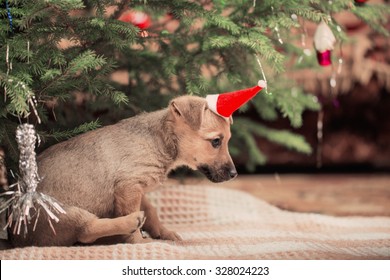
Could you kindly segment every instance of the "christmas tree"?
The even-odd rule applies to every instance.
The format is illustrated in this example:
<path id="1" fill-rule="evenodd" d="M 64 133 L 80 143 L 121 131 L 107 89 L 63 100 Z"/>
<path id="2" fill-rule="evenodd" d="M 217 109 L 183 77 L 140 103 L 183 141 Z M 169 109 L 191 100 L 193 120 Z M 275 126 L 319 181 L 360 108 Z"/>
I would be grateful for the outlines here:
<path id="1" fill-rule="evenodd" d="M 1 86 L 0 111 L 0 145 L 6 149 L 8 167 L 16 168 L 18 151 L 15 139 L 15 131 L 18 124 L 27 122 L 35 125 L 40 136 L 44 143 L 40 149 L 78 134 L 144 111 L 151 111 L 165 107 L 171 98 L 182 94 L 203 95 L 220 93 L 254 86 L 259 79 L 267 79 L 268 91 L 258 95 L 242 111 L 248 110 L 246 114 L 236 114 L 232 128 L 231 152 L 233 156 L 247 156 L 247 166 L 250 170 L 266 161 L 266 157 L 256 143 L 256 137 L 263 137 L 277 144 L 307 154 L 312 152 L 311 146 L 294 129 L 302 126 L 302 115 L 305 110 L 317 110 L 321 107 L 316 97 L 283 75 L 284 70 L 307 67 L 319 71 L 314 48 L 304 44 L 306 22 L 324 23 L 331 29 L 338 43 L 348 42 L 349 38 L 333 16 L 342 11 L 353 13 L 376 31 L 388 36 L 390 32 L 384 27 L 390 11 L 388 5 L 352 0 L 326 1 L 321 0 L 203 1 L 163 0 L 122 1 L 114 0 L 7 0 L 2 3 L 0 38 L 0 82 Z M 264 123 L 288 117 L 293 131 L 272 129 Z"/>

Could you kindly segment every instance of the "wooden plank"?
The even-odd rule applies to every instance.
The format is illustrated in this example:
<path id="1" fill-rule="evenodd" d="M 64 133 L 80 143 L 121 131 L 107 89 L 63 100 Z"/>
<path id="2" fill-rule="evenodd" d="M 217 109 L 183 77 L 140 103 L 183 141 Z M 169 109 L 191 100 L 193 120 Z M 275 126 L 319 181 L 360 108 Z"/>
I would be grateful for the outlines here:
<path id="1" fill-rule="evenodd" d="M 270 203 L 282 209 L 291 211 L 319 213 L 340 216 L 360 215 L 361 216 L 390 216 L 390 175 L 383 174 L 276 174 L 270 175 L 240 176 L 234 180 L 215 185 L 219 187 L 241 190 L 249 193 Z M 180 183 L 189 184 L 212 184 L 204 178 L 188 178 Z"/>

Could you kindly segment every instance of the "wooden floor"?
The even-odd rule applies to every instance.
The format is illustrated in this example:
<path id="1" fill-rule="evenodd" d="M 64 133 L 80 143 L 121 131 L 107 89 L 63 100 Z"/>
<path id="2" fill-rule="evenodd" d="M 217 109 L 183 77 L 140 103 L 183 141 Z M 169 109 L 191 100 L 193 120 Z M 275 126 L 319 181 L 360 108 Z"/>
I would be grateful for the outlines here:
<path id="1" fill-rule="evenodd" d="M 288 174 L 274 175 L 238 176 L 235 180 L 216 185 L 224 188 L 242 190 L 262 199 L 280 208 L 291 211 L 320 213 L 338 216 L 360 215 L 361 216 L 390 216 L 390 174 L 336 174 L 306 175 L 298 174 L 294 175 Z M 208 181 L 203 179 L 192 178 L 186 179 L 181 183 L 188 184 L 213 184 Z"/>

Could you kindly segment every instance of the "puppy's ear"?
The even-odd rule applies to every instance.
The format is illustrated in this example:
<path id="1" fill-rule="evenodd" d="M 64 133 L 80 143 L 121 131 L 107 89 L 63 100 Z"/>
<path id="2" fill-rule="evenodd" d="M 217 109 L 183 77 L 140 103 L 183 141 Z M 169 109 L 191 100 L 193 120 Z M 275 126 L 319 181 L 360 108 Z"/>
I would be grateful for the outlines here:
<path id="1" fill-rule="evenodd" d="M 175 119 L 182 121 L 188 125 L 194 130 L 199 130 L 203 120 L 204 113 L 206 109 L 206 103 L 205 99 L 199 97 L 187 96 L 181 96 L 171 101 L 169 108 Z"/>

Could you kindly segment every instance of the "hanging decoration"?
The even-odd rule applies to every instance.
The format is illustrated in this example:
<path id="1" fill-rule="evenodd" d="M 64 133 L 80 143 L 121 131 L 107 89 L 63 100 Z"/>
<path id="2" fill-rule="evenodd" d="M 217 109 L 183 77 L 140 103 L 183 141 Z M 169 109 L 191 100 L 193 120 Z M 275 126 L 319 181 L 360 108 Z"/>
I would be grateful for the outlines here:
<path id="1" fill-rule="evenodd" d="M 265 84 L 266 85 L 267 85 L 267 81 L 264 70 L 263 68 L 260 60 L 258 54 L 255 54 L 255 57 L 261 71 Z M 266 94 L 270 94 L 268 93 L 268 89 L 266 86 L 265 89 Z"/>
<path id="2" fill-rule="evenodd" d="M 322 157 L 323 137 L 323 128 L 324 112 L 322 108 L 318 113 L 317 124 L 317 141 L 316 160 L 316 166 L 317 168 L 321 168 L 323 163 L 322 161 Z"/>
<path id="3" fill-rule="evenodd" d="M 282 46 L 284 43 L 280 35 L 278 26 L 277 24 L 274 28 L 274 30 L 276 33 L 278 40 L 278 41 Z M 273 15 L 274 13 L 274 8 L 275 7 L 271 6 L 272 12 Z"/>
<path id="4" fill-rule="evenodd" d="M 331 57 L 332 51 L 336 42 L 336 39 L 333 33 L 325 21 L 321 21 L 316 30 L 314 36 L 314 46 L 316 50 L 318 63 L 322 66 L 328 66 L 332 64 Z M 323 108 L 318 112 L 317 125 L 317 137 L 316 160 L 316 164 L 317 168 L 322 168 L 322 157 L 323 135 L 323 128 L 324 112 Z M 330 85 L 331 96 L 335 97 L 334 96 L 334 90 L 336 86 L 336 73 L 332 67 L 332 75 L 329 81 Z M 339 64 L 339 71 L 341 71 L 342 60 L 340 57 Z M 338 31 L 341 31 L 338 26 Z"/>
<path id="5" fill-rule="evenodd" d="M 28 234 L 27 225 L 31 223 L 35 216 L 34 230 L 42 208 L 47 215 L 47 219 L 53 231 L 55 232 L 51 220 L 60 221 L 56 214 L 65 214 L 65 211 L 56 200 L 36 190 L 41 179 L 38 174 L 38 169 L 36 160 L 35 145 L 39 139 L 33 125 L 29 124 L 22 124 L 18 126 L 16 133 L 16 139 L 20 153 L 19 162 L 19 170 L 20 174 L 17 182 L 9 187 L 7 191 L 0 195 L 5 196 L 9 199 L 0 207 L 0 213 L 8 209 L 8 217 L 6 227 L 13 227 L 14 234 L 20 234 L 22 226 L 24 226 L 24 234 Z"/>
<path id="6" fill-rule="evenodd" d="M 367 0 L 355 0 L 355 4 L 360 5 L 362 5 L 366 3 L 367 2 L 369 1 Z"/>
<path id="7" fill-rule="evenodd" d="M 318 25 L 318 26 L 315 32 L 314 37 L 314 46 L 317 52 L 317 57 L 318 63 L 322 66 L 326 66 L 331 65 L 331 51 L 333 50 L 336 39 L 333 33 L 327 24 L 323 21 Z"/>
<path id="8" fill-rule="evenodd" d="M 144 30 L 150 27 L 151 23 L 151 19 L 149 15 L 144 12 L 140 11 L 134 11 L 130 10 L 125 12 L 117 19 L 124 22 L 130 23 L 142 30 Z"/>

